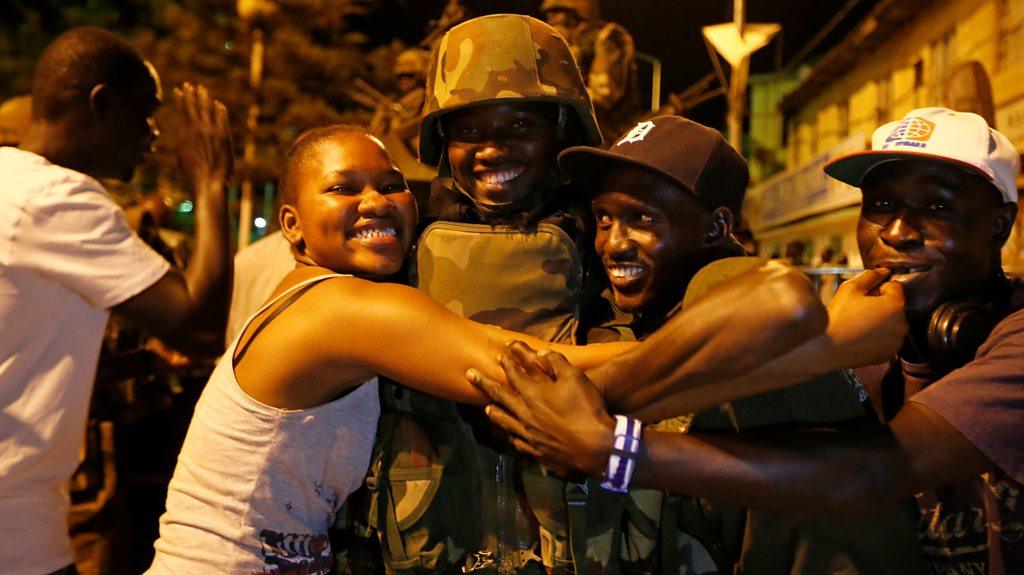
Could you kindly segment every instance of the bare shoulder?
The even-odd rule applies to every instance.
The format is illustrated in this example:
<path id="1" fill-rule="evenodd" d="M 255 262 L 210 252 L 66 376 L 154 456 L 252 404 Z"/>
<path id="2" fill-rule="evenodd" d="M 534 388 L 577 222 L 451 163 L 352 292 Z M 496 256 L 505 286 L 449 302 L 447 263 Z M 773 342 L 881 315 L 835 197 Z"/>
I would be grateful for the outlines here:
<path id="1" fill-rule="evenodd" d="M 419 290 L 402 284 L 374 281 L 352 276 L 338 276 L 323 281 L 302 298 L 303 311 L 296 319 L 302 322 L 309 331 L 316 333 L 336 330 L 342 325 L 359 329 L 365 338 L 368 331 L 381 331 L 387 328 L 385 323 L 429 312 L 440 305 Z"/>

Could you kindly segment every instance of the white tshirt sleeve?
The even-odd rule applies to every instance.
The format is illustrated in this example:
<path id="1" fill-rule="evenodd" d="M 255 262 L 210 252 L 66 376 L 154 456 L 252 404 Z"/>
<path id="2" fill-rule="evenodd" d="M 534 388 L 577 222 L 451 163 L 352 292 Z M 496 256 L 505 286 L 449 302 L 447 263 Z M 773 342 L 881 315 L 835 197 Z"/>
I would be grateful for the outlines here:
<path id="1" fill-rule="evenodd" d="M 77 293 L 96 308 L 109 309 L 142 292 L 165 275 L 171 265 L 147 245 L 129 227 L 124 213 L 105 192 L 89 182 L 67 181 L 54 183 L 32 196 L 26 204 L 14 230 L 10 256 L 11 266 L 35 270 Z"/>

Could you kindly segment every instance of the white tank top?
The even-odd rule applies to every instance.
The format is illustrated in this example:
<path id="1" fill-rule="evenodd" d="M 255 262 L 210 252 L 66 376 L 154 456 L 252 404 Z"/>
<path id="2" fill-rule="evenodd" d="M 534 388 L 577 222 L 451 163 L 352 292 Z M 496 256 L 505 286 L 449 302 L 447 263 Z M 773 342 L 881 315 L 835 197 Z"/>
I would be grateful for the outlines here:
<path id="1" fill-rule="evenodd" d="M 240 334 L 221 358 L 199 400 L 169 487 L 165 512 L 162 516 L 154 561 L 147 573 L 160 574 L 225 573 L 253 574 L 288 573 L 329 574 L 333 561 L 327 531 L 343 501 L 363 482 L 369 463 L 379 414 L 378 385 L 376 376 L 339 399 L 310 409 L 286 410 L 262 404 L 245 393 L 238 384 L 231 365 Z M 301 282 L 264 305 L 248 322 L 286 295 L 310 283 L 337 276 L 333 274 Z"/>

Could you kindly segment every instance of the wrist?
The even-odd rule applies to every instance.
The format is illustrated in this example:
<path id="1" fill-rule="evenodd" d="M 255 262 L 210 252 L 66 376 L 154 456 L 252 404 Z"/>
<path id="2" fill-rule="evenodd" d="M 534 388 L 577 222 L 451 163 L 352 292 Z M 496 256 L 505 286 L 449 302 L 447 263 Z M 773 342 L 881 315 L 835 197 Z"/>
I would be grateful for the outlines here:
<path id="1" fill-rule="evenodd" d="M 210 175 L 197 175 L 192 179 L 193 185 L 197 194 L 224 194 L 227 188 L 226 178 Z"/>
<path id="2" fill-rule="evenodd" d="M 605 471 L 602 475 L 601 488 L 615 492 L 623 493 L 627 491 L 638 462 L 640 453 L 642 429 L 642 421 L 624 416 L 615 416 L 616 422 L 611 451 Z"/>
<path id="3" fill-rule="evenodd" d="M 586 461 L 580 467 L 580 471 L 594 477 L 602 477 L 607 467 L 615 436 L 616 419 L 606 413 L 602 413 L 599 419 L 599 431 L 594 434 L 594 440 L 587 452 L 588 456 Z"/>

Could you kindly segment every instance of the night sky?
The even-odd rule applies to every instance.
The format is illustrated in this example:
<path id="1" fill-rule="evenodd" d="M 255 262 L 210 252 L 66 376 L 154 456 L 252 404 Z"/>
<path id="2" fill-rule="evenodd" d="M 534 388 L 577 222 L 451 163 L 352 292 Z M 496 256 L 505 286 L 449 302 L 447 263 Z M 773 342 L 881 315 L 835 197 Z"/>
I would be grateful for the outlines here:
<path id="1" fill-rule="evenodd" d="M 626 27 L 634 37 L 637 49 L 660 58 L 663 65 L 662 93 L 681 91 L 712 70 L 712 64 L 700 35 L 701 26 L 732 21 L 733 5 L 732 0 L 603 0 L 601 4 L 603 19 L 616 21 Z M 848 15 L 816 50 L 818 54 L 839 40 L 876 4 L 876 0 L 747 0 L 747 22 L 780 22 L 783 26 L 783 35 L 755 56 L 751 73 L 771 72 L 779 59 L 785 64 L 847 3 L 854 5 Z M 385 42 L 396 36 L 412 44 L 423 37 L 426 23 L 439 15 L 446 1 L 379 0 L 379 8 L 366 16 L 352 21 L 353 28 L 367 33 L 373 42 Z M 466 0 L 465 4 L 477 15 L 506 12 L 525 13 L 539 17 L 540 0 Z M 724 98 L 718 97 L 693 110 L 690 115 L 695 120 L 721 128 L 724 124 Z"/>

